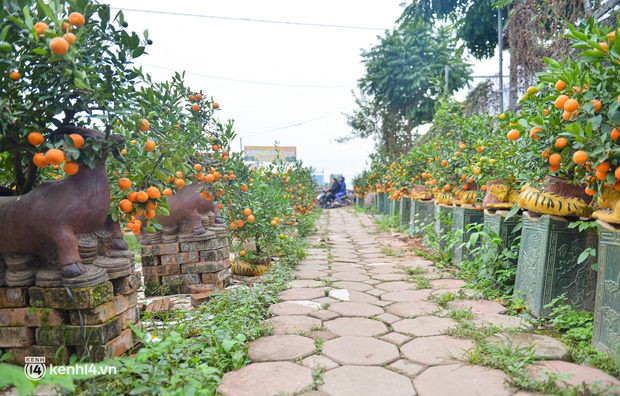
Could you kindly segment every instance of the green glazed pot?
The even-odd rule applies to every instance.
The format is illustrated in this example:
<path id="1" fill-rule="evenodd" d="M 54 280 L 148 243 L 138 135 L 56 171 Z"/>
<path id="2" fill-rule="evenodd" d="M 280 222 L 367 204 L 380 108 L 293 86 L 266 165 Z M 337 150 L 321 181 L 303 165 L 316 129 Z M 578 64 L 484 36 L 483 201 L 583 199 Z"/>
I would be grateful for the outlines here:
<path id="1" fill-rule="evenodd" d="M 592 311 L 594 308 L 597 273 L 592 268 L 597 261 L 592 255 L 582 263 L 577 263 L 579 255 L 587 248 L 597 249 L 597 233 L 591 229 L 587 229 L 581 232 L 576 228 L 568 228 L 569 222 L 566 218 L 552 215 L 539 215 L 528 212 L 524 212 L 523 219 L 522 236 L 515 285 L 515 294 L 522 297 L 534 316 L 547 316 L 552 309 L 543 307 L 564 293 L 568 302 L 578 309 Z"/>
<path id="2" fill-rule="evenodd" d="M 620 226 L 606 223 L 599 220 L 597 224 L 599 241 L 598 248 L 599 259 L 597 269 L 598 273 L 595 303 L 593 336 L 592 343 L 598 349 L 614 354 L 620 346 Z"/>
<path id="3" fill-rule="evenodd" d="M 474 229 L 467 230 L 467 226 L 471 224 L 482 224 L 484 220 L 484 213 L 480 210 L 463 205 L 461 206 L 454 206 L 452 228 L 455 233 L 461 230 L 460 235 L 459 242 L 454 245 L 452 249 L 452 260 L 456 265 L 466 260 L 472 260 L 473 258 L 468 249 L 463 245 L 469 241 L 470 237 L 475 231 Z"/>
<path id="4" fill-rule="evenodd" d="M 435 204 L 433 200 L 416 200 L 412 200 L 410 215 L 410 224 L 416 227 L 421 228 L 433 223 L 434 219 Z M 421 233 L 417 233 L 413 235 L 421 235 Z"/>
<path id="5" fill-rule="evenodd" d="M 434 230 L 436 234 L 441 235 L 445 235 L 450 232 L 452 227 L 453 215 L 453 206 L 444 204 L 434 204 Z M 443 249 L 446 245 L 446 240 L 441 238 L 440 244 Z"/>
<path id="6" fill-rule="evenodd" d="M 400 202 L 400 226 L 404 228 L 405 230 L 409 229 L 411 225 L 410 220 L 411 207 L 412 203 L 412 198 L 403 197 Z"/>

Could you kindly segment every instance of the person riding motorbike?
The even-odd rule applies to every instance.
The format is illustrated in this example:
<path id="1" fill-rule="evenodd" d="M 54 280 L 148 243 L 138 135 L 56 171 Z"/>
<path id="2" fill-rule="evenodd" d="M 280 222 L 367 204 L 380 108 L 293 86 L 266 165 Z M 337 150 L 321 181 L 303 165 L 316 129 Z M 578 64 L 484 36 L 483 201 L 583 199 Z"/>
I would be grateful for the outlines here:
<path id="1" fill-rule="evenodd" d="M 340 177 L 341 181 L 339 184 L 339 191 L 335 194 L 335 198 L 337 199 L 340 204 L 342 202 L 341 197 L 346 195 L 347 193 L 346 189 L 346 185 L 344 176 L 342 176 Z"/>
<path id="2" fill-rule="evenodd" d="M 330 184 L 329 191 L 328 189 L 325 199 L 327 204 L 328 203 L 333 203 L 334 199 L 336 198 L 336 194 L 339 192 L 340 188 L 340 184 L 335 177 L 332 177 L 332 183 Z"/>

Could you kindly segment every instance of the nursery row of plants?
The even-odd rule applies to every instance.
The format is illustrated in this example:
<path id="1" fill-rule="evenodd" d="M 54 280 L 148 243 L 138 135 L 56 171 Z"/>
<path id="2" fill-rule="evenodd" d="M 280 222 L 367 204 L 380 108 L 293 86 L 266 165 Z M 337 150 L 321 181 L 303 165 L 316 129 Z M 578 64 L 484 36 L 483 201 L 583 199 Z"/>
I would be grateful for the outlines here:
<path id="1" fill-rule="evenodd" d="M 315 186 L 311 169 L 299 161 L 251 166 L 244 164 L 243 155 L 230 149 L 235 134 L 232 120 L 221 122 L 215 117 L 221 105 L 205 91 L 188 87 L 182 73 L 175 73 L 169 81 L 159 82 L 132 63 L 153 44 L 146 30 L 142 35 L 130 31 L 122 12 L 113 13 L 109 6 L 86 0 L 57 0 L 51 1 L 13 0 L 0 9 L 0 195 L 25 195 L 44 182 L 59 182 L 78 174 L 82 168 L 92 168 L 107 157 L 110 204 L 110 215 L 128 234 L 152 233 L 162 229 L 155 215 L 169 215 L 167 198 L 185 188 L 215 202 L 228 229 L 235 256 L 251 262 L 277 261 L 261 284 L 216 295 L 196 312 L 176 314 L 147 333 L 135 327 L 134 332 L 144 340 L 144 347 L 133 356 L 101 363 L 118 367 L 118 375 L 77 384 L 74 380 L 87 378 L 47 375 L 40 383 L 57 384 L 77 393 L 90 389 L 112 394 L 213 394 L 224 373 L 247 364 L 247 342 L 270 331 L 262 322 L 293 267 L 304 255 L 304 237 L 314 230 Z M 1 364 L 0 389 L 14 383 L 21 394 L 30 393 L 39 382 L 26 379 L 22 367 Z M 105 136 L 95 139 L 73 134 L 60 135 L 57 130 L 68 125 L 104 131 Z M 244 251 L 244 242 L 255 242 L 256 250 Z M 298 229 L 299 237 L 292 237 L 293 228 Z M 73 355 L 72 362 L 77 363 L 81 358 Z"/>
<path id="2" fill-rule="evenodd" d="M 384 223 L 424 237 L 426 246 L 437 261 L 454 269 L 487 297 L 500 301 L 516 312 L 529 311 L 542 321 L 558 312 L 551 303 L 564 298 L 567 315 L 576 321 L 561 328 L 573 349 L 573 356 L 579 361 L 588 360 L 618 377 L 617 350 L 620 346 L 617 297 L 618 293 L 617 264 L 620 185 L 620 112 L 620 41 L 615 40 L 619 30 L 601 26 L 590 20 L 578 26 L 568 26 L 566 36 L 573 41 L 571 56 L 564 59 L 544 59 L 547 69 L 537 74 L 535 83 L 528 88 L 515 109 L 498 114 L 470 114 L 465 105 L 448 98 L 440 98 L 430 130 L 417 138 L 411 151 L 395 159 L 381 152 L 372 154 L 370 164 L 353 182 L 359 206 L 364 200 L 385 217 Z"/>
<path id="3" fill-rule="evenodd" d="M 430 129 L 425 135 L 419 137 L 415 146 L 410 152 L 398 158 L 389 158 L 381 153 L 374 153 L 370 166 L 354 179 L 354 188 L 359 197 L 363 197 L 370 192 L 385 191 L 396 200 L 412 191 L 414 185 L 426 185 L 435 197 L 465 189 L 476 190 L 475 205 L 481 205 L 487 192 L 486 182 L 501 180 L 513 189 L 519 189 L 525 185 L 541 186 L 546 175 L 560 176 L 570 183 L 582 185 L 585 193 L 596 198 L 620 188 L 615 175 L 620 176 L 619 142 L 620 132 L 616 127 L 620 120 L 620 85 L 618 81 L 620 49 L 620 41 L 615 40 L 617 31 L 604 27 L 600 28 L 591 20 L 580 27 L 569 26 L 567 36 L 574 40 L 573 48 L 579 53 L 576 60 L 556 60 L 545 58 L 548 69 L 538 74 L 536 84 L 528 88 L 516 110 L 499 114 L 465 115 L 462 104 L 446 98 L 440 101 Z"/>

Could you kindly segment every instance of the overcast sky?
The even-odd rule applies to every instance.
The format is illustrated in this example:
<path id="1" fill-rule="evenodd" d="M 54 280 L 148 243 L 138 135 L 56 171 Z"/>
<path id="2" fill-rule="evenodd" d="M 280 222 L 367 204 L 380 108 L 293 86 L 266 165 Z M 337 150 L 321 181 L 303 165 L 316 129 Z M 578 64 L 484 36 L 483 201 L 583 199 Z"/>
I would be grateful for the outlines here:
<path id="1" fill-rule="evenodd" d="M 129 29 L 141 33 L 147 28 L 154 45 L 148 47 L 148 53 L 135 61 L 157 80 L 168 80 L 174 71 L 186 71 L 186 83 L 195 90 L 201 89 L 220 104 L 219 119 L 235 119 L 235 130 L 244 145 L 270 146 L 277 140 L 280 146 L 297 146 L 297 157 L 320 172 L 324 170 L 326 178 L 332 173 L 343 173 L 349 180 L 364 168 L 374 143 L 369 140 L 355 140 L 346 144 L 334 143 L 333 139 L 350 133 L 343 112 L 349 112 L 355 107 L 351 92 L 364 71 L 360 55 L 361 49 L 369 49 L 385 29 L 391 29 L 402 12 L 401 0 L 322 0 L 304 1 L 278 0 L 229 0 L 225 1 L 199 0 L 99 0 L 111 5 L 112 9 L 124 8 Z M 201 17 L 205 16 L 347 26 L 343 28 L 259 22 Z M 498 69 L 496 60 L 475 63 L 474 74 L 495 74 Z M 240 150 L 239 138 L 233 144 L 233 150 Z"/>

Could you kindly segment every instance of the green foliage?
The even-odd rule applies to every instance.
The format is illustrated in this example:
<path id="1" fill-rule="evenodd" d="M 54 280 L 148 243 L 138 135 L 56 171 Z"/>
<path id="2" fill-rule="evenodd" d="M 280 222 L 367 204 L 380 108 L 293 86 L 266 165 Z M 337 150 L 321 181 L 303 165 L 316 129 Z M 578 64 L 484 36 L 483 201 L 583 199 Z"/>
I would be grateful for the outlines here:
<path id="1" fill-rule="evenodd" d="M 488 58 L 493 56 L 498 43 L 497 20 L 497 11 L 492 0 L 467 1 L 461 0 L 414 0 L 404 11 L 400 19 L 409 20 L 423 19 L 427 21 L 442 20 L 448 20 L 457 24 L 457 35 L 464 43 L 467 48 L 476 59 Z M 509 14 L 505 11 L 501 17 L 505 21 Z"/>
<path id="2" fill-rule="evenodd" d="M 145 333 L 135 330 L 146 343 L 135 357 L 118 358 L 108 362 L 118 368 L 117 378 L 98 378 L 97 391 L 112 395 L 137 394 L 141 393 L 181 395 L 194 394 L 214 394 L 224 373 L 244 366 L 249 363 L 247 356 L 248 342 L 271 333 L 271 329 L 263 321 L 269 317 L 268 308 L 277 301 L 277 294 L 286 288 L 286 282 L 292 279 L 289 274 L 304 253 L 305 244 L 302 239 L 290 239 L 288 250 L 264 277 L 264 281 L 249 288 L 238 288 L 226 293 L 217 294 L 196 311 L 184 314 L 181 320 L 169 323 L 155 333 Z"/>
<path id="3" fill-rule="evenodd" d="M 473 261 L 466 260 L 458 265 L 462 271 L 461 276 L 468 281 L 478 289 L 483 291 L 488 297 L 509 296 L 513 293 L 516 274 L 516 262 L 520 245 L 520 235 L 511 246 L 503 247 L 503 242 L 501 237 L 492 231 L 484 229 L 484 224 L 468 225 L 474 230 L 469 239 L 464 245 L 473 257 Z M 518 226 L 516 231 L 521 230 Z"/>
<path id="4" fill-rule="evenodd" d="M 378 147 L 390 158 L 411 148 L 413 130 L 419 126 L 432 120 L 435 110 L 435 103 L 442 94 L 448 95 L 463 87 L 470 78 L 471 71 L 465 62 L 463 52 L 456 48 L 457 39 L 447 27 L 436 27 L 421 21 L 404 21 L 380 38 L 380 42 L 369 50 L 362 52 L 363 62 L 366 68 L 365 76 L 358 81 L 361 97 L 356 96 L 357 109 L 348 118 L 348 123 L 353 129 L 353 137 L 365 137 L 374 136 Z M 449 79 L 447 83 L 448 92 L 444 92 L 444 77 L 446 64 L 450 67 Z"/>
<path id="5" fill-rule="evenodd" d="M 3 104 L 0 110 L 0 159 L 5 163 L 0 172 L 4 195 L 13 194 L 9 187 L 14 187 L 17 194 L 26 193 L 38 183 L 38 169 L 32 162 L 32 156 L 40 150 L 27 142 L 27 134 L 37 131 L 48 137 L 52 127 L 70 123 L 89 126 L 95 120 L 102 120 L 108 133 L 112 128 L 112 120 L 131 111 L 135 106 L 138 73 L 129 66 L 130 62 L 145 52 L 148 39 L 148 32 L 141 38 L 135 33 L 126 30 L 122 11 L 112 18 L 109 5 L 102 5 L 83 0 L 70 1 L 60 0 L 49 2 L 26 0 L 11 0 L 0 8 L 0 40 L 3 44 L 3 49 L 0 53 L 0 95 Z M 64 55 L 54 55 L 48 47 L 52 38 L 63 36 L 62 23 L 74 11 L 82 12 L 86 20 L 85 26 L 72 29 L 77 38 Z M 50 28 L 39 37 L 33 25 L 39 21 L 46 22 Z M 16 81 L 8 77 L 14 70 L 23 76 Z M 50 148 L 55 145 L 48 140 L 43 147 Z M 42 175 L 49 176 L 50 170 L 45 170 Z"/>

